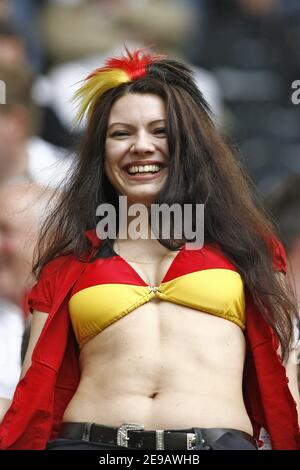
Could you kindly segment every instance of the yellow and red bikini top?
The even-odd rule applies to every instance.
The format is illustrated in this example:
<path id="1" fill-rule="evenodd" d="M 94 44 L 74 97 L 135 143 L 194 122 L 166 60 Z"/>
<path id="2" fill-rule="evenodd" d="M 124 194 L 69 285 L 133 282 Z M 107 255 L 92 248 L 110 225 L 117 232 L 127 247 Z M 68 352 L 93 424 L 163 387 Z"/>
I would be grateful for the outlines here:
<path id="1" fill-rule="evenodd" d="M 245 304 L 243 283 L 241 277 L 235 268 L 215 245 L 205 245 L 202 249 L 192 250 L 182 246 L 170 266 L 159 286 L 149 286 L 128 262 L 118 254 L 109 258 L 99 258 L 88 264 L 84 272 L 74 286 L 69 303 L 69 310 L 74 332 L 80 347 L 110 325 L 155 297 L 220 317 L 227 320 L 231 321 L 243 329 L 245 328 Z"/>

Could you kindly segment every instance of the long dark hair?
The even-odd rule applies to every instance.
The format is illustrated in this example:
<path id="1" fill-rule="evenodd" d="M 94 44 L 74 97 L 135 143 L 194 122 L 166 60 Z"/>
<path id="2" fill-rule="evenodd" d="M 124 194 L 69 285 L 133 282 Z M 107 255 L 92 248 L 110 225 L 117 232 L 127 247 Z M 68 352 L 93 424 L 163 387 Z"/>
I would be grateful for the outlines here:
<path id="1" fill-rule="evenodd" d="M 148 66 L 146 76 L 106 91 L 96 102 L 79 150 L 79 158 L 58 203 L 46 221 L 41 234 L 37 259 L 34 269 L 36 276 L 47 262 L 64 252 L 71 251 L 78 259 L 91 248 L 84 232 L 97 226 L 96 207 L 105 202 L 113 203 L 118 212 L 117 194 L 104 173 L 104 154 L 107 126 L 110 110 L 115 101 L 126 93 L 152 93 L 161 97 L 165 102 L 167 113 L 167 132 L 170 158 L 167 180 L 155 203 L 205 204 L 205 241 L 218 244 L 231 261 L 236 266 L 265 319 L 276 333 L 281 345 L 282 357 L 286 358 L 291 340 L 293 315 L 296 311 L 296 305 L 292 293 L 288 293 L 282 282 L 272 269 L 272 246 L 276 240 L 274 228 L 258 199 L 252 184 L 237 158 L 216 130 L 210 117 L 208 105 L 193 80 L 191 71 L 184 65 L 171 60 L 161 60 Z M 101 244 L 97 256 L 104 257 L 113 255 L 112 240 L 106 239 Z M 159 240 L 166 248 L 174 249 L 174 240 Z"/>

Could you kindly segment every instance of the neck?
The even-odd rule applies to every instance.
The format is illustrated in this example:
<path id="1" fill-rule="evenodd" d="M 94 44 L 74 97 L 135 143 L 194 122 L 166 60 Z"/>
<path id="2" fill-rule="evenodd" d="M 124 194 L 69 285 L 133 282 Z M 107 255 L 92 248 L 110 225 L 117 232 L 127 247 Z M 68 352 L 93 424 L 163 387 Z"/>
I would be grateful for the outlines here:
<path id="1" fill-rule="evenodd" d="M 143 209 L 141 212 L 137 211 L 134 215 L 129 215 L 128 213 L 133 204 L 128 202 L 127 207 L 123 206 L 120 207 L 120 211 L 122 214 L 120 220 L 120 228 L 119 233 L 117 239 L 138 240 L 153 240 L 155 236 L 151 228 L 149 220 L 149 215 L 151 208 L 150 206 L 143 205 Z"/>

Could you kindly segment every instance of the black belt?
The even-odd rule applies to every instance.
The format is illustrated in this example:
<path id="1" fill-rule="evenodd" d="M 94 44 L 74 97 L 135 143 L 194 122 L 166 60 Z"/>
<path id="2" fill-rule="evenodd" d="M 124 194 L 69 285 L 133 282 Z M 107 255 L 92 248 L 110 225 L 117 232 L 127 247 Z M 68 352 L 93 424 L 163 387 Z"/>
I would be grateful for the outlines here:
<path id="1" fill-rule="evenodd" d="M 226 433 L 230 433 L 247 440 L 256 448 L 256 442 L 254 438 L 245 432 L 233 429 L 213 428 L 202 429 L 197 428 L 198 432 L 196 435 L 193 428 L 189 429 L 171 430 L 158 430 L 144 431 L 143 425 L 135 424 L 123 424 L 119 427 L 112 427 L 92 423 L 64 422 L 59 435 L 60 438 L 79 440 L 96 443 L 111 444 L 134 449 L 161 450 L 192 450 L 196 448 L 200 450 L 209 450 L 214 442 Z"/>

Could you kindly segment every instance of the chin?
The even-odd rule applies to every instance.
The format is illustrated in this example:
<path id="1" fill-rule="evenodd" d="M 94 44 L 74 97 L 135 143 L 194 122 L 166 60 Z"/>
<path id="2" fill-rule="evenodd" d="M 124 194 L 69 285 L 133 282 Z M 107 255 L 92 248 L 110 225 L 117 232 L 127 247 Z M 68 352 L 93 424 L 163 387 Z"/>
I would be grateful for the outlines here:
<path id="1" fill-rule="evenodd" d="M 128 196 L 128 203 L 131 204 L 137 204 L 135 203 L 146 205 L 144 206 L 149 206 L 154 203 L 158 195 L 154 195 L 156 196 Z"/>

